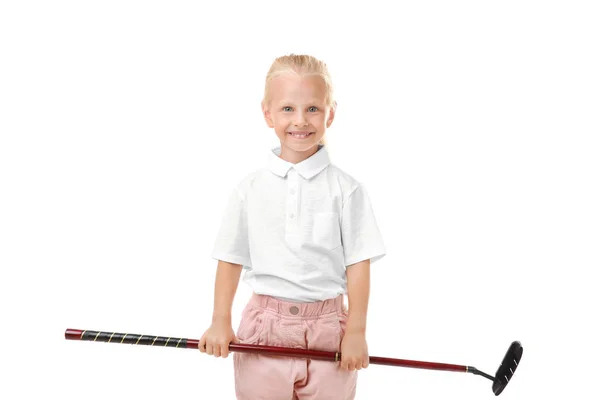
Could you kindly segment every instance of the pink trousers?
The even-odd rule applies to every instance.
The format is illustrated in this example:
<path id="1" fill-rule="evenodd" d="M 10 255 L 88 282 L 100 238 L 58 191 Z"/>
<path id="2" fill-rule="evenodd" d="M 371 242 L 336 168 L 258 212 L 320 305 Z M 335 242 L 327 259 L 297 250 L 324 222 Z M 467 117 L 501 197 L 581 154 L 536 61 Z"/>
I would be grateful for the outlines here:
<path id="1" fill-rule="evenodd" d="M 354 399 L 356 390 L 357 371 L 344 371 L 339 366 L 339 362 L 313 360 L 285 357 L 275 357 L 255 354 L 233 353 L 236 395 L 238 400 L 345 400 Z M 310 303 L 294 303 L 281 301 L 269 296 L 253 294 L 243 312 L 237 335 L 240 343 L 255 344 L 328 351 L 340 351 L 340 344 L 345 330 L 347 315 L 342 295 L 334 299 Z"/>

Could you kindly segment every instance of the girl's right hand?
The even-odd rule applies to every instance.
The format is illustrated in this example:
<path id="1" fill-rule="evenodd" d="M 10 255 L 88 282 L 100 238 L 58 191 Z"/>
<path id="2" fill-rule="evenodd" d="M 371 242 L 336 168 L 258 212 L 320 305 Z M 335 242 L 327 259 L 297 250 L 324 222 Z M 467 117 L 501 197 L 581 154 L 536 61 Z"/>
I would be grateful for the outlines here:
<path id="1" fill-rule="evenodd" d="M 217 357 L 227 358 L 229 353 L 229 344 L 232 342 L 236 343 L 237 339 L 233 330 L 231 323 L 223 321 L 214 321 L 204 334 L 199 341 L 198 346 L 199 350 L 203 353 Z"/>

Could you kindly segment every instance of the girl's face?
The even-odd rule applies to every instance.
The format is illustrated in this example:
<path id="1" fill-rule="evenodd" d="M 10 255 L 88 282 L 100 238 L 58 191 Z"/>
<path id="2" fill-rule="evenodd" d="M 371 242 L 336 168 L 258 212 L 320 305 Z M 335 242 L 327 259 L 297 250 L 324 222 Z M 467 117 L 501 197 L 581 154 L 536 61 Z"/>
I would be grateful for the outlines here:
<path id="1" fill-rule="evenodd" d="M 268 126 L 274 129 L 281 143 L 281 157 L 289 155 L 293 158 L 308 156 L 316 152 L 318 143 L 325 134 L 326 129 L 330 127 L 334 117 L 334 112 L 326 103 L 326 86 L 321 76 L 313 76 L 301 77 L 291 73 L 281 75 L 273 79 L 270 83 L 268 96 L 270 100 L 269 104 L 263 104 L 263 114 Z"/>

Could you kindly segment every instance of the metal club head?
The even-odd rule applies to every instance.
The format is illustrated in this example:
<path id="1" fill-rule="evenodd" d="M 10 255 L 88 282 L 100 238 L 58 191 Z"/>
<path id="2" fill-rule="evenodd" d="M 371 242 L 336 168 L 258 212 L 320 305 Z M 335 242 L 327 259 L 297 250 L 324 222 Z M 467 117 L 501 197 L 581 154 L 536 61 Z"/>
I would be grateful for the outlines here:
<path id="1" fill-rule="evenodd" d="M 514 374 L 523 354 L 523 348 L 519 341 L 514 341 L 510 346 L 495 375 L 495 379 L 493 383 L 492 390 L 497 397 L 504 389 Z"/>

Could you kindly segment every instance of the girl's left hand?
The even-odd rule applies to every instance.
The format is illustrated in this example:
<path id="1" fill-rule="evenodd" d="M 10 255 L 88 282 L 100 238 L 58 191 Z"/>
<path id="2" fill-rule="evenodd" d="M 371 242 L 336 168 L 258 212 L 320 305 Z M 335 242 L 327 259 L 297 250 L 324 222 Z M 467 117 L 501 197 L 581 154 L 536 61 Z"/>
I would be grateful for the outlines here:
<path id="1" fill-rule="evenodd" d="M 344 370 L 348 371 L 357 370 L 368 367 L 369 363 L 368 349 L 365 334 L 360 332 L 346 332 L 341 343 L 341 355 L 342 357 L 340 367 Z"/>

